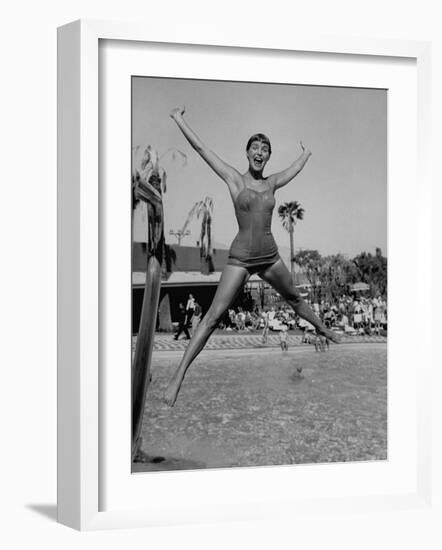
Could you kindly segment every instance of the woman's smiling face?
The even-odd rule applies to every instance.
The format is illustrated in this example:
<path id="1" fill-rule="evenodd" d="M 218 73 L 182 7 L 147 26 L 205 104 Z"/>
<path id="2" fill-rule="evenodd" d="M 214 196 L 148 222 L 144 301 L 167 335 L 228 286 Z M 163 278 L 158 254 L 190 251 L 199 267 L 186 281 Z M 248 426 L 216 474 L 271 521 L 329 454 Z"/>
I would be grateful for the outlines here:
<path id="1" fill-rule="evenodd" d="M 269 144 L 258 140 L 254 140 L 250 145 L 247 151 L 247 156 L 249 163 L 250 168 L 256 171 L 262 171 L 264 168 L 270 157 L 270 148 Z"/>

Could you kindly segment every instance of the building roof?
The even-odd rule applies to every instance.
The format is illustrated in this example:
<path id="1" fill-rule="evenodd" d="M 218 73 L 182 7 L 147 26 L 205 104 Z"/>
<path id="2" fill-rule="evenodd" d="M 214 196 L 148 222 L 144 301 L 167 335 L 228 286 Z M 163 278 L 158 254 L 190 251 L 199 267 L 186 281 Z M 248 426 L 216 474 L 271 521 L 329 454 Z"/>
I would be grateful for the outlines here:
<path id="1" fill-rule="evenodd" d="M 222 271 L 216 271 L 210 274 L 206 275 L 199 272 L 180 271 L 171 273 L 167 279 L 162 281 L 161 285 L 165 288 L 185 286 L 215 286 L 219 283 Z M 145 272 L 132 272 L 132 285 L 135 287 L 144 287 L 146 276 Z M 254 274 L 249 279 L 248 283 L 256 283 L 261 281 L 258 275 Z"/>
<path id="2" fill-rule="evenodd" d="M 168 260 L 166 263 L 171 271 L 162 279 L 162 287 L 195 286 L 202 286 L 217 285 L 220 279 L 221 273 L 228 259 L 229 250 L 225 249 L 214 249 L 213 260 L 215 271 L 209 274 L 203 274 L 201 270 L 202 266 L 199 247 L 185 246 L 174 245 L 167 245 Z M 132 266 L 132 284 L 136 287 L 144 287 L 145 281 L 145 273 L 147 261 L 146 247 L 141 245 L 141 243 L 134 243 L 133 247 Z M 305 274 L 298 268 L 296 272 L 296 286 L 307 288 L 311 286 L 308 281 Z M 262 280 L 255 274 L 250 277 L 249 282 L 252 285 Z"/>
<path id="3" fill-rule="evenodd" d="M 170 265 L 171 272 L 186 271 L 192 271 L 201 272 L 201 259 L 199 247 L 171 245 L 167 245 L 168 264 Z M 133 265 L 133 271 L 145 271 L 147 263 L 146 247 L 139 243 L 134 243 L 132 263 Z M 228 250 L 224 249 L 214 249 L 212 258 L 215 271 L 221 271 L 228 260 Z"/>

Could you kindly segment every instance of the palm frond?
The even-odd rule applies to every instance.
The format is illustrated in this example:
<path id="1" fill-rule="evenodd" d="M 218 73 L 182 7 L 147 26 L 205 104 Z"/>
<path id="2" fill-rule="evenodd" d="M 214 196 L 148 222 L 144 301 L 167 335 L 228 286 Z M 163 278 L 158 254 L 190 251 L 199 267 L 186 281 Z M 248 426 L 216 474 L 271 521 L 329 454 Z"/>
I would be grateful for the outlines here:
<path id="1" fill-rule="evenodd" d="M 150 156 L 150 161 L 152 165 L 154 171 L 159 172 L 159 155 L 156 149 L 155 149 L 150 145 L 148 145 L 147 148 L 149 150 Z"/>
<path id="2" fill-rule="evenodd" d="M 166 193 L 167 191 L 167 176 L 166 172 L 162 169 L 161 170 L 161 175 L 162 189 L 163 193 Z"/>
<path id="3" fill-rule="evenodd" d="M 281 204 L 278 209 L 278 213 L 281 219 L 283 227 L 288 231 L 290 231 L 291 226 L 295 226 L 298 220 L 302 220 L 304 216 L 305 210 L 300 205 L 299 201 L 291 201 Z"/>
<path id="4" fill-rule="evenodd" d="M 210 272 L 214 269 L 212 260 L 213 252 L 211 226 L 212 222 L 213 202 L 210 197 L 206 197 L 204 200 L 197 203 L 198 208 L 197 215 L 198 219 L 202 215 L 201 231 L 200 234 L 200 253 L 202 261 L 202 268 L 203 272 Z"/>
<path id="5" fill-rule="evenodd" d="M 194 204 L 192 208 L 189 212 L 184 224 L 181 230 L 182 234 L 186 230 L 190 222 L 198 210 L 199 204 L 198 202 Z"/>

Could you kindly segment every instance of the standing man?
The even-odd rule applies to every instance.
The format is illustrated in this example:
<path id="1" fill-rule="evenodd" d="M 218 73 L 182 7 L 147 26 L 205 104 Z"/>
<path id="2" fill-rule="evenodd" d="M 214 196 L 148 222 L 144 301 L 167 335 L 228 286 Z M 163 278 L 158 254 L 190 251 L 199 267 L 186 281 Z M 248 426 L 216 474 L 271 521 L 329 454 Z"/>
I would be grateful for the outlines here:
<path id="1" fill-rule="evenodd" d="M 179 306 L 178 319 L 178 329 L 175 335 L 174 339 L 177 340 L 183 331 L 185 335 L 187 340 L 190 340 L 190 335 L 188 331 L 187 324 L 187 318 L 186 311 L 184 307 L 183 303 L 180 302 Z"/>
<path id="2" fill-rule="evenodd" d="M 189 294 L 188 297 L 185 310 L 186 316 L 186 327 L 190 327 L 190 326 L 195 309 L 195 300 L 192 294 Z"/>

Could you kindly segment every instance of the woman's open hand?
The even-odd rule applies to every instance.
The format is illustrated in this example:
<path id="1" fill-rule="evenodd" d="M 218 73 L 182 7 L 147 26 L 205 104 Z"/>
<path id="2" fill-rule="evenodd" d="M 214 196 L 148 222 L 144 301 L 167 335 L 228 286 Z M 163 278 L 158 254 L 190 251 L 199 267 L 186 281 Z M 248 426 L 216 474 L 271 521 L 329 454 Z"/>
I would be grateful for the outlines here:
<path id="1" fill-rule="evenodd" d="M 185 108 L 183 105 L 182 107 L 178 107 L 173 109 L 170 114 L 171 119 L 175 119 L 182 116 L 185 112 Z"/>
<path id="2" fill-rule="evenodd" d="M 300 145 L 303 152 L 304 153 L 310 155 L 311 155 L 311 151 L 307 148 L 304 145 L 302 141 L 300 141 Z"/>

